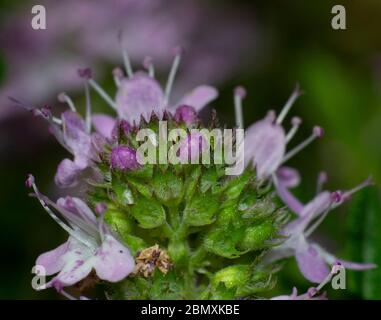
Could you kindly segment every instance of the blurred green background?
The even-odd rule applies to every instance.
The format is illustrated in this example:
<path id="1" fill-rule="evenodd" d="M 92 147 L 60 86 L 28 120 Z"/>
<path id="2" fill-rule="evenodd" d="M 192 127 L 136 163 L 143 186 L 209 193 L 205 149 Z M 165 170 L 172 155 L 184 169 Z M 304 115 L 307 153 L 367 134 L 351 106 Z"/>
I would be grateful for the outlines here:
<path id="1" fill-rule="evenodd" d="M 199 8 L 195 13 L 204 16 L 203 30 L 196 28 L 187 44 L 189 49 L 184 59 L 185 71 L 199 70 L 192 77 L 218 85 L 221 97 L 212 105 L 217 111 L 222 123 L 233 126 L 234 112 L 232 101 L 232 90 L 238 84 L 246 87 L 248 94 L 244 104 L 245 126 L 259 119 L 271 108 L 279 111 L 298 81 L 305 94 L 297 102 L 291 113 L 302 117 L 303 124 L 293 143 L 298 143 L 308 135 L 313 125 L 321 125 L 325 130 L 325 136 L 287 163 L 298 168 L 302 175 L 302 186 L 294 190 L 306 203 L 315 193 L 317 173 L 325 169 L 329 177 L 328 190 L 349 189 L 365 179 L 369 174 L 373 175 L 376 186 L 356 195 L 353 200 L 331 213 L 315 235 L 320 242 L 342 258 L 381 264 L 381 219 L 379 183 L 381 179 L 381 2 L 377 0 L 347 1 L 297 1 L 211 0 L 206 1 L 186 1 Z M 53 178 L 57 164 L 66 154 L 48 133 L 45 123 L 25 112 L 11 109 L 2 98 L 0 108 L 0 299 L 36 299 L 57 298 L 57 294 L 51 290 L 36 293 L 31 287 L 31 270 L 37 255 L 62 243 L 66 236 L 44 212 L 36 200 L 29 197 L 24 182 L 27 173 L 32 172 L 36 177 L 41 190 L 55 198 L 60 194 L 54 187 Z M 49 33 L 49 12 L 55 1 L 47 1 L 48 31 L 31 31 L 30 24 L 32 2 L 0 1 L 0 88 L 8 89 L 10 80 L 17 89 L 17 84 L 23 82 L 24 68 L 40 63 L 42 67 L 30 77 L 29 69 L 25 69 L 32 87 L 45 75 L 55 60 L 40 61 L 46 54 L 58 55 L 62 52 L 53 48 L 72 49 L 72 43 L 86 27 L 78 27 L 63 40 L 54 41 L 55 36 Z M 337 291 L 328 288 L 329 297 L 344 299 L 381 299 L 381 272 L 376 270 L 359 273 L 348 271 L 347 290 Z M 289 261 L 279 276 L 279 282 L 274 294 L 287 294 L 295 285 L 301 292 L 310 286 L 297 271 L 294 261 Z M 27 99 L 33 104 L 47 103 L 55 105 L 57 93 L 67 89 L 79 105 L 83 100 L 81 87 L 68 89 L 54 86 L 58 81 L 52 80 L 53 89 L 44 95 Z M 112 65 L 122 63 L 100 54 L 91 56 L 90 66 L 109 71 L 99 80 L 108 90 L 114 90 L 110 73 Z M 331 9 L 337 3 L 346 7 L 347 30 L 333 30 L 331 26 Z M 203 68 L 197 67 L 209 59 L 218 59 L 222 69 L 230 64 L 235 66 L 220 75 L 217 69 L 215 77 L 203 73 Z M 193 67 L 187 67 L 187 60 L 201 53 L 200 44 L 217 42 L 213 49 L 213 56 L 193 62 Z M 182 28 L 191 28 L 184 20 L 179 21 L 175 10 L 164 18 L 174 20 L 172 32 L 181 34 L 175 40 L 181 39 Z M 152 17 L 170 11 L 173 1 L 160 1 L 150 13 Z M 228 35 L 220 28 L 228 22 L 232 11 L 238 27 Z M 158 67 L 159 78 L 165 76 L 170 64 L 170 47 L 168 46 L 168 59 Z M 223 47 L 218 47 L 218 39 L 222 39 L 229 36 L 230 58 Z M 87 62 L 88 52 L 74 48 L 72 52 Z M 220 13 L 223 19 L 208 20 L 209 12 Z M 106 110 L 101 101 L 94 98 L 96 110 Z M 84 24 L 91 28 L 95 22 L 83 16 Z M 153 42 L 147 49 L 151 48 L 155 59 L 156 46 Z M 209 109 L 204 111 L 206 119 L 210 113 Z M 36 40 L 33 32 L 41 32 Z M 0 90 L 3 99 L 6 94 L 5 90 Z M 118 9 L 110 4 L 109 11 Z M 189 19 L 195 19 L 194 14 L 189 13 Z M 59 80 L 59 74 L 49 78 Z M 44 37 L 54 38 L 45 43 Z M 194 81 L 188 79 L 183 86 Z M 132 39 L 128 45 L 134 47 Z M 145 15 L 140 19 L 150 19 Z M 142 39 L 149 43 L 152 39 Z M 139 20 L 139 14 L 133 18 Z"/>

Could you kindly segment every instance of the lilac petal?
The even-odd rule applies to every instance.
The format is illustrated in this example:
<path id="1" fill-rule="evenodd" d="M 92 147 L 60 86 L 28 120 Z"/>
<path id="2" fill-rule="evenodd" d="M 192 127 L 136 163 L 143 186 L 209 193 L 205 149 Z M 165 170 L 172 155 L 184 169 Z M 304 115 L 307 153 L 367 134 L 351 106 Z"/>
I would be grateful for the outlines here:
<path id="1" fill-rule="evenodd" d="M 92 145 L 94 149 L 97 153 L 102 153 L 104 150 L 105 146 L 107 143 L 106 138 L 101 134 L 97 132 L 95 132 L 91 134 L 91 139 Z M 95 160 L 99 160 L 99 157 L 97 156 L 96 155 Z M 112 137 L 109 138 L 112 139 Z"/>
<path id="2" fill-rule="evenodd" d="M 116 282 L 123 279 L 134 270 L 135 263 L 133 258 L 130 253 L 128 249 L 115 239 L 115 238 L 108 234 L 106 234 L 102 246 L 98 250 L 95 257 L 94 267 L 99 278 L 105 280 L 112 282 Z"/>
<path id="3" fill-rule="evenodd" d="M 286 187 L 288 188 L 292 188 L 298 186 L 300 182 L 300 177 L 299 172 L 295 169 L 290 167 L 282 166 L 277 172 L 277 177 L 280 182 Z"/>
<path id="4" fill-rule="evenodd" d="M 164 106 L 164 94 L 158 82 L 154 79 L 144 74 L 136 74 L 130 79 L 124 79 L 122 80 L 116 95 L 116 103 L 118 115 L 131 123 L 139 123 L 141 115 L 148 121 L 153 111 L 160 114 Z"/>
<path id="5" fill-rule="evenodd" d="M 308 217 L 308 222 L 315 218 L 324 212 L 329 208 L 332 203 L 331 193 L 327 191 L 323 191 L 315 196 L 314 199 L 305 205 L 300 215 L 303 217 Z"/>
<path id="6" fill-rule="evenodd" d="M 65 242 L 56 248 L 52 250 L 42 254 L 38 257 L 36 261 L 36 265 L 44 266 L 45 270 L 47 276 L 54 274 L 58 272 L 63 268 L 64 264 L 62 257 L 67 251 L 68 247 L 68 242 Z"/>
<path id="7" fill-rule="evenodd" d="M 80 131 L 85 132 L 86 130 L 86 126 L 84 121 L 81 116 L 77 113 L 69 110 L 70 111 L 65 111 L 61 116 L 62 120 L 64 121 L 66 130 L 68 130 L 68 133 L 71 134 L 75 135 L 76 132 Z"/>
<path id="8" fill-rule="evenodd" d="M 216 99 L 218 95 L 218 91 L 213 87 L 205 85 L 201 85 L 193 89 L 192 91 L 185 95 L 177 105 L 185 105 L 192 106 L 197 112 L 199 111 L 205 106 L 212 101 Z"/>
<path id="9" fill-rule="evenodd" d="M 322 255 L 327 263 L 331 265 L 340 264 L 342 265 L 346 268 L 356 270 L 365 270 L 375 268 L 377 267 L 377 265 L 372 263 L 358 263 L 344 260 L 340 259 L 328 252 L 323 248 L 315 243 L 315 247 L 320 253 L 320 255 Z"/>
<path id="10" fill-rule="evenodd" d="M 377 265 L 372 263 L 359 263 L 347 261 L 339 259 L 336 261 L 338 262 L 346 268 L 354 270 L 365 270 L 372 269 L 377 267 Z"/>
<path id="11" fill-rule="evenodd" d="M 62 114 L 62 118 L 64 129 L 64 134 L 63 138 L 65 143 L 73 153 L 75 158 L 74 161 L 78 167 L 83 169 L 87 167 L 90 159 L 94 157 L 93 152 L 91 137 L 86 131 L 85 124 L 83 120 L 77 113 L 71 111 L 67 111 Z"/>
<path id="12" fill-rule="evenodd" d="M 315 248 L 311 245 L 306 245 L 301 249 L 296 252 L 295 256 L 300 270 L 304 277 L 310 281 L 316 283 L 321 283 L 329 275 L 330 271 L 324 259 Z"/>
<path id="13" fill-rule="evenodd" d="M 93 126 L 94 126 L 96 131 L 106 138 L 111 139 L 111 134 L 116 122 L 116 120 L 112 117 L 107 115 L 101 114 L 95 114 L 92 116 L 92 120 Z"/>
<path id="14" fill-rule="evenodd" d="M 294 287 L 293 288 L 291 295 L 285 295 L 277 296 L 270 299 L 272 300 L 293 300 L 297 299 L 298 295 L 297 294 L 297 289 L 298 288 Z"/>
<path id="15" fill-rule="evenodd" d="M 92 270 L 94 261 L 91 249 L 73 238 L 71 236 L 68 241 L 69 243 L 67 252 L 61 257 L 64 262 L 64 266 L 63 267 L 57 276 L 53 278 L 47 286 L 51 286 L 58 282 L 62 286 L 70 286 L 78 282 L 86 277 Z"/>
<path id="16" fill-rule="evenodd" d="M 244 142 L 245 148 L 245 162 L 246 166 L 253 158 L 258 177 L 260 179 L 265 179 L 274 172 L 275 172 L 281 163 L 285 152 L 286 141 L 284 131 L 282 127 L 265 119 L 255 123 L 250 127 L 248 129 L 246 133 Z"/>
<path id="17" fill-rule="evenodd" d="M 77 166 L 74 162 L 68 159 L 63 159 L 58 166 L 57 171 L 55 177 L 55 183 L 60 187 L 71 187 L 76 185 L 78 181 L 77 182 L 77 178 L 82 169 Z"/>
<path id="18" fill-rule="evenodd" d="M 79 198 L 67 196 L 68 197 L 63 198 L 59 198 L 57 201 L 57 205 L 65 209 L 79 217 L 87 223 L 93 224 L 95 226 L 97 225 L 97 221 L 95 216 L 91 209 L 87 206 L 87 204 L 80 199 Z"/>
<path id="19" fill-rule="evenodd" d="M 276 180 L 275 185 L 279 196 L 282 200 L 291 210 L 300 215 L 303 209 L 303 204 L 287 189 L 295 186 L 299 184 L 300 180 L 300 177 L 297 171 L 294 169 L 286 167 L 282 167 L 277 171 L 276 176 Z"/>

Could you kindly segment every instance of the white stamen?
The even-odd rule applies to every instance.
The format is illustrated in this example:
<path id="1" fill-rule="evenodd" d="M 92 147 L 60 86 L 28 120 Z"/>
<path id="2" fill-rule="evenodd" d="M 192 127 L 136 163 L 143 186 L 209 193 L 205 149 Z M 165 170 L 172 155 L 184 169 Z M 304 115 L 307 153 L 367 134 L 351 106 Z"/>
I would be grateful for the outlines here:
<path id="1" fill-rule="evenodd" d="M 321 290 L 327 283 L 331 281 L 332 278 L 335 273 L 334 271 L 333 273 L 334 267 L 332 270 L 323 281 L 324 282 L 320 283 L 318 287 L 316 287 L 317 292 L 321 291 Z"/>
<path id="2" fill-rule="evenodd" d="M 242 87 L 237 87 L 234 92 L 234 97 L 235 115 L 236 127 L 242 129 L 244 128 L 244 123 L 242 109 L 242 101 L 245 97 L 246 96 L 246 92 L 244 88 Z"/>
<path id="3" fill-rule="evenodd" d="M 113 78 L 116 85 L 118 88 L 121 84 L 121 81 L 123 77 L 123 71 L 119 68 L 115 68 L 112 73 L 113 73 Z"/>
<path id="4" fill-rule="evenodd" d="M 84 85 L 85 87 L 85 92 L 86 106 L 86 110 L 85 123 L 87 132 L 90 133 L 91 131 L 91 124 L 92 126 L 91 119 L 91 103 L 90 92 L 89 87 L 87 82 L 85 81 Z"/>
<path id="5" fill-rule="evenodd" d="M 180 48 L 176 48 L 175 51 L 175 56 L 173 62 L 168 78 L 165 90 L 165 103 L 168 104 L 172 88 L 174 81 L 180 62 L 182 53 Z"/>
<path id="6" fill-rule="evenodd" d="M 65 103 L 69 106 L 72 111 L 77 112 L 76 108 L 71 98 L 64 92 L 63 92 L 58 95 L 58 100 L 63 103 Z"/>
<path id="7" fill-rule="evenodd" d="M 311 136 L 297 146 L 286 154 L 281 162 L 284 163 L 287 161 L 306 147 L 311 143 L 317 138 L 322 136 L 323 134 L 322 128 L 318 127 L 315 127 Z"/>
<path id="8" fill-rule="evenodd" d="M 54 214 L 47 204 L 43 199 L 35 183 L 33 183 L 32 186 L 38 199 L 42 206 L 45 210 L 53 219 L 56 223 L 62 227 L 65 231 L 69 233 L 69 235 L 75 238 L 79 241 L 92 248 L 93 246 L 85 240 L 80 237 L 78 237 L 74 230 L 71 228 Z"/>
<path id="9" fill-rule="evenodd" d="M 309 229 L 305 231 L 304 234 L 306 238 L 310 236 L 323 221 L 329 212 L 330 211 L 332 210 L 332 205 L 321 214 L 319 218 L 308 228 Z"/>
<path id="10" fill-rule="evenodd" d="M 338 202 L 340 203 L 335 203 L 333 204 L 333 208 L 335 208 L 340 205 L 343 201 L 347 200 L 353 194 L 359 191 L 364 188 L 373 184 L 371 175 L 370 177 L 367 178 L 367 179 L 357 186 L 347 191 L 345 191 L 342 195 L 342 201 Z"/>
<path id="11" fill-rule="evenodd" d="M 69 300 L 78 300 L 78 299 L 68 293 L 67 292 L 63 290 L 59 290 L 60 295 L 61 294 Z"/>
<path id="12" fill-rule="evenodd" d="M 148 57 L 145 57 L 143 61 L 143 65 L 148 71 L 149 76 L 152 78 L 154 78 L 155 74 L 154 66 L 151 57 L 147 56 Z"/>
<path id="13" fill-rule="evenodd" d="M 296 100 L 302 93 L 301 92 L 298 84 L 297 83 L 296 87 L 291 95 L 282 109 L 282 110 L 277 119 L 277 124 L 281 124 L 284 119 Z"/>
<path id="14" fill-rule="evenodd" d="M 122 51 L 123 59 L 126 72 L 128 77 L 130 78 L 133 76 L 133 72 L 130 61 L 128 53 L 123 40 L 122 32 L 119 32 L 118 39 L 119 37 L 119 41 Z"/>
<path id="15" fill-rule="evenodd" d="M 294 117 L 291 122 L 292 124 L 292 128 L 290 130 L 287 134 L 286 139 L 286 143 L 288 143 L 294 136 L 298 130 L 300 126 L 301 122 L 301 119 L 298 117 Z"/>
<path id="16" fill-rule="evenodd" d="M 101 214 L 99 219 L 100 219 L 98 223 L 98 231 L 100 235 L 102 243 L 104 240 L 104 230 L 105 226 L 104 219 L 104 214 Z"/>
<path id="17" fill-rule="evenodd" d="M 116 110 L 116 106 L 114 101 L 113 100 L 99 85 L 94 79 L 88 79 L 88 82 L 93 89 L 111 106 L 114 110 Z"/>
<path id="18" fill-rule="evenodd" d="M 62 123 L 62 120 L 58 118 L 53 116 L 52 119 L 53 122 L 59 125 L 62 125 L 63 121 Z"/>

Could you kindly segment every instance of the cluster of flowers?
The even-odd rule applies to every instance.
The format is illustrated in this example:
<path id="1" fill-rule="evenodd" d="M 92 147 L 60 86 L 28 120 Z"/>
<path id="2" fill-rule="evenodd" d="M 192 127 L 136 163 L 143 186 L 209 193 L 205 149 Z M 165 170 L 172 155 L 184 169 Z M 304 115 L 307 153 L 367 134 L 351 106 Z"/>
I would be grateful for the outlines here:
<path id="1" fill-rule="evenodd" d="M 111 148 L 109 167 L 121 170 L 135 170 L 138 166 L 135 150 L 130 147 L 117 144 L 117 136 L 120 129 L 127 133 L 138 125 L 139 121 L 148 121 L 153 113 L 160 119 L 170 113 L 174 119 L 190 124 L 198 120 L 198 112 L 218 95 L 216 88 L 205 85 L 198 86 L 176 103 L 170 103 L 171 91 L 183 51 L 177 48 L 174 52 L 174 61 L 164 90 L 154 78 L 154 67 L 151 59 L 147 58 L 144 63 L 145 71 L 133 72 L 127 53 L 123 54 L 126 74 L 120 69 L 115 69 L 113 75 L 118 90 L 115 99 L 111 98 L 98 84 L 92 76 L 90 69 L 79 69 L 79 75 L 83 80 L 86 97 L 86 114 L 85 119 L 79 114 L 71 98 L 64 92 L 58 96 L 59 101 L 67 104 L 68 108 L 59 118 L 54 116 L 48 106 L 37 108 L 25 107 L 48 121 L 51 131 L 62 146 L 73 155 L 73 159 L 65 159 L 59 164 L 55 178 L 56 184 L 60 187 L 70 187 L 79 183 L 85 171 L 97 179 L 99 175 L 97 164 L 100 160 L 100 153 L 106 148 Z M 322 189 L 327 179 L 325 172 L 319 175 L 317 193 L 311 201 L 303 205 L 289 190 L 301 183 L 298 171 L 283 164 L 316 139 L 323 136 L 323 129 L 317 126 L 313 128 L 311 136 L 291 150 L 286 151 L 287 145 L 294 136 L 302 122 L 299 117 L 292 118 L 290 131 L 285 132 L 282 123 L 295 101 L 302 93 L 296 88 L 277 117 L 273 110 L 268 113 L 265 118 L 253 124 L 246 130 L 244 144 L 246 166 L 255 166 L 257 182 L 273 185 L 279 197 L 289 209 L 296 214 L 296 218 L 286 224 L 281 232 L 285 240 L 280 244 L 269 249 L 264 257 L 264 263 L 271 263 L 287 257 L 295 257 L 301 273 L 310 281 L 322 285 L 311 289 L 305 294 L 298 296 L 295 289 L 290 296 L 275 297 L 274 299 L 305 299 L 319 297 L 318 291 L 332 274 L 331 268 L 341 265 L 347 268 L 360 270 L 375 267 L 371 264 L 362 264 L 344 261 L 339 259 L 308 238 L 319 225 L 329 212 L 350 198 L 353 193 L 371 183 L 370 178 L 351 190 L 330 192 Z M 53 287 L 68 296 L 63 287 L 74 285 L 84 279 L 94 270 L 100 279 L 110 282 L 118 282 L 134 271 L 135 263 L 130 251 L 113 233 L 104 221 L 103 214 L 107 208 L 105 204 L 100 202 L 92 209 L 81 199 L 74 197 L 59 198 L 55 203 L 41 193 L 36 186 L 34 177 L 29 174 L 26 184 L 34 189 L 34 194 L 48 213 L 69 235 L 68 241 L 53 250 L 39 256 L 35 264 L 45 267 L 47 275 L 55 275 L 42 289 Z M 103 114 L 91 114 L 90 88 L 96 91 L 117 114 L 116 118 Z M 239 86 L 234 93 L 237 127 L 243 128 L 242 102 L 247 92 Z M 190 135 L 186 143 L 194 143 Z"/>

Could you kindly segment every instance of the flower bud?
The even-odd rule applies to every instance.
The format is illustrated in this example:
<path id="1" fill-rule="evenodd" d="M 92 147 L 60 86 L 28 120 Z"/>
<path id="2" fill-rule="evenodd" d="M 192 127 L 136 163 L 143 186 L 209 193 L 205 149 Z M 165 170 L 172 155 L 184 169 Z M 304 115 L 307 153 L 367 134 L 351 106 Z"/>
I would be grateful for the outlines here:
<path id="1" fill-rule="evenodd" d="M 112 150 L 111 155 L 111 168 L 116 169 L 122 170 L 123 171 L 136 169 L 138 167 L 138 163 L 136 157 L 136 151 L 133 149 L 125 145 L 121 145 L 116 147 L 115 146 Z"/>
<path id="2" fill-rule="evenodd" d="M 188 125 L 191 125 L 195 123 L 198 119 L 196 110 L 192 107 L 187 105 L 182 105 L 177 108 L 177 109 L 174 116 L 175 120 L 175 121 L 179 122 L 183 121 L 184 122 Z"/>

